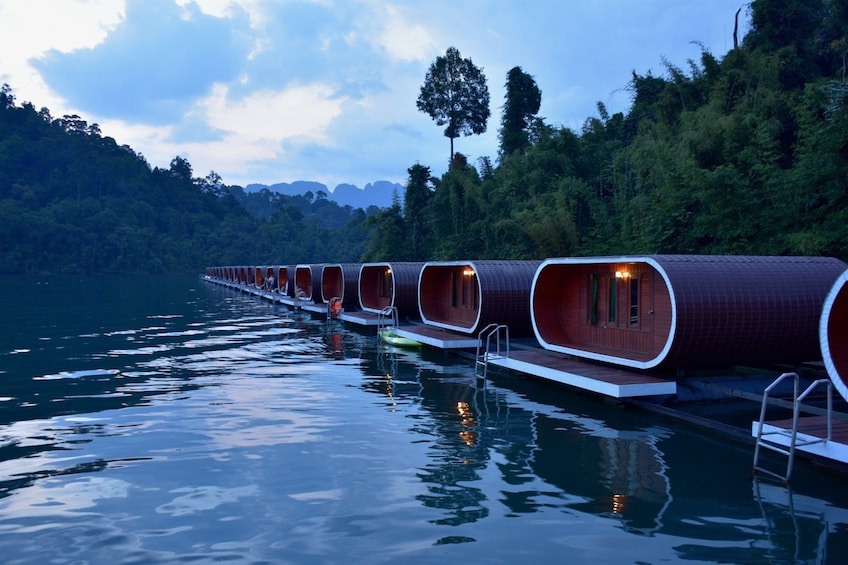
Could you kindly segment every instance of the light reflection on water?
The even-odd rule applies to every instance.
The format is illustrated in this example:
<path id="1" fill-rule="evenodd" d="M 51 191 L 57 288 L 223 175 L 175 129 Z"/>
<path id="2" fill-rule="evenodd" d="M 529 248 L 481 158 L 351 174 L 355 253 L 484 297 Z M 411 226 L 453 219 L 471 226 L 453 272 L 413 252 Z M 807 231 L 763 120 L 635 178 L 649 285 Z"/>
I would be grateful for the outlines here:
<path id="1" fill-rule="evenodd" d="M 848 552 L 848 515 L 844 482 L 802 467 L 794 490 L 750 481 L 751 447 L 511 375 L 495 375 L 486 387 L 477 386 L 472 362 L 435 351 L 380 350 L 372 333 L 285 309 L 189 278 L 161 279 L 154 285 L 128 279 L 101 289 L 88 278 L 62 286 L 75 300 L 56 300 L 57 288 L 45 300 L 42 286 L 20 279 L 0 281 L 0 300 L 16 327 L 0 329 L 0 547 L 4 562 L 159 562 L 232 559 L 242 562 L 390 561 L 439 562 L 452 558 L 475 562 L 550 560 L 573 562 L 843 562 Z"/>

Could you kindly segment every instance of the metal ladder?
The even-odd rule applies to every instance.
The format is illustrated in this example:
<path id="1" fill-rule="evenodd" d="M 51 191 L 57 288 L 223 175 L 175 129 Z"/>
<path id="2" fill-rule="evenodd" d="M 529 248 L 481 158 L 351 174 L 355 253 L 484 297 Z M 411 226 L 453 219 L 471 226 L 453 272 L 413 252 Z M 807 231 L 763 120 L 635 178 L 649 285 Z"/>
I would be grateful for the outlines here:
<path id="1" fill-rule="evenodd" d="M 833 385 L 829 379 L 820 379 L 813 382 L 799 395 L 799 376 L 795 373 L 784 373 L 765 389 L 763 396 L 761 410 L 758 425 L 753 464 L 753 473 L 762 473 L 778 479 L 788 484 L 792 474 L 796 447 L 831 441 L 832 437 L 832 422 L 833 408 L 832 391 Z M 799 417 L 803 400 L 816 388 L 824 383 L 827 387 L 827 437 L 803 441 L 799 442 L 797 438 Z M 790 430 L 782 429 L 770 432 L 763 432 L 766 414 L 766 407 L 768 403 L 770 393 L 783 381 L 790 378 L 794 380 L 792 426 Z M 760 466 L 759 460 L 761 448 L 765 448 L 788 456 L 786 474 L 782 475 Z M 768 440 L 768 436 L 776 436 L 789 437 L 789 448 L 785 447 Z"/>
<path id="2" fill-rule="evenodd" d="M 398 327 L 398 312 L 396 307 L 392 306 L 387 306 L 378 313 L 377 334 L 380 338 L 382 330 L 387 329 L 394 329 Z M 379 338 L 378 343 L 382 344 L 383 340 Z"/>
<path id="3" fill-rule="evenodd" d="M 504 333 L 505 357 L 509 358 L 509 331 L 508 326 L 501 324 L 491 323 L 478 333 L 478 341 L 475 359 L 475 376 L 485 379 L 487 375 L 488 360 L 491 353 L 492 340 L 494 337 L 495 343 L 495 352 L 492 354 L 501 357 L 501 334 Z M 479 373 L 482 366 L 482 375 Z"/>

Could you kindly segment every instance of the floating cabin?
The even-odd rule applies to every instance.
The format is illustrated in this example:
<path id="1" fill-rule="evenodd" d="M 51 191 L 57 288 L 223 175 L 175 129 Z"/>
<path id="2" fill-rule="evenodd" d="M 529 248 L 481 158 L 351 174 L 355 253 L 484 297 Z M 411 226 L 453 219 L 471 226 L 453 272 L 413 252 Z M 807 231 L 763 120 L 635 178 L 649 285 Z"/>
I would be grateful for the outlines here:
<path id="1" fill-rule="evenodd" d="M 822 311 L 819 329 L 820 346 L 823 359 L 828 375 L 834 386 L 846 401 L 848 401 L 848 270 L 837 279 L 826 299 Z"/>
<path id="2" fill-rule="evenodd" d="M 257 288 L 264 289 L 267 278 L 267 271 L 271 267 L 259 266 L 254 267 L 254 284 Z"/>
<path id="3" fill-rule="evenodd" d="M 239 269 L 239 282 L 244 285 L 253 286 L 254 284 L 254 271 L 251 267 L 245 266 L 241 266 Z"/>
<path id="4" fill-rule="evenodd" d="M 418 262 L 392 262 L 388 263 L 366 263 L 361 265 L 359 274 L 358 291 L 360 308 L 365 312 L 378 314 L 387 307 L 393 307 L 397 309 L 398 317 L 403 318 L 418 317 L 419 313 L 418 302 L 418 284 L 420 273 L 424 263 Z"/>
<path id="5" fill-rule="evenodd" d="M 284 266 L 278 266 L 276 271 L 277 285 L 277 290 L 282 296 L 289 297 L 294 297 L 294 285 L 296 266 L 294 265 L 286 265 Z"/>
<path id="6" fill-rule="evenodd" d="M 658 255 L 640 256 L 547 259 L 538 267 L 531 288 L 531 316 L 534 333 L 543 349 L 637 369 L 679 369 L 751 364 L 795 363 L 819 359 L 821 354 L 816 331 L 826 295 L 847 265 L 838 259 L 820 257 L 723 256 Z"/>
<path id="7" fill-rule="evenodd" d="M 321 303 L 321 290 L 320 285 L 322 264 L 297 264 L 295 271 L 295 298 Z M 303 292 L 303 296 L 297 296 L 297 288 Z"/>
<path id="8" fill-rule="evenodd" d="M 335 298 L 340 299 L 343 308 L 351 308 L 356 306 L 358 302 L 358 280 L 361 264 L 348 263 L 346 264 L 331 264 L 323 265 L 321 271 L 321 285 L 322 301 L 328 303 Z"/>
<path id="9" fill-rule="evenodd" d="M 528 291 L 535 272 L 539 265 L 539 261 L 486 261 L 428 262 L 424 264 L 419 275 L 418 298 L 421 321 L 426 325 L 467 334 L 477 334 L 491 323 L 507 325 L 512 336 L 530 335 L 530 319 Z"/>

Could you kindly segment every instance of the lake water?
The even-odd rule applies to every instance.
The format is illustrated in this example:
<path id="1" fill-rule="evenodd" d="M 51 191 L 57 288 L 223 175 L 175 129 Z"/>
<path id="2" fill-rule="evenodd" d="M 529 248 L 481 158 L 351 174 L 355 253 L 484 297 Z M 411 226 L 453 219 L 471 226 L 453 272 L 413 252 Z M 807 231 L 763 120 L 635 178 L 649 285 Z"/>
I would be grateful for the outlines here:
<path id="1" fill-rule="evenodd" d="M 0 330 L 0 560 L 4 563 L 172 563 L 176 562 L 299 563 L 504 563 L 672 563 L 680 561 L 734 563 L 845 563 L 848 558 L 848 480 L 799 463 L 792 488 L 751 479 L 752 446 L 651 414 L 618 406 L 556 386 L 505 373 L 493 374 L 485 386 L 474 378 L 472 360 L 430 349 L 414 352 L 379 348 L 373 331 L 289 309 L 192 277 L 55 278 L 1 278 L 0 294 L 4 323 Z"/>

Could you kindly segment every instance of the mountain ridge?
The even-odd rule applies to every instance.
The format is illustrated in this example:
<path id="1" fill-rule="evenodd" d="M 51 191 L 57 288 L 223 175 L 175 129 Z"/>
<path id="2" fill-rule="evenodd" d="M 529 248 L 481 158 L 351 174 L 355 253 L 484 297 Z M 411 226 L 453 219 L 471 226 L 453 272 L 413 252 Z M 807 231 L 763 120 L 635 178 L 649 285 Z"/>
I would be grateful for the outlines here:
<path id="1" fill-rule="evenodd" d="M 251 183 L 244 187 L 245 192 L 258 192 L 264 189 L 289 196 L 299 196 L 311 192 L 315 194 L 320 191 L 325 193 L 328 199 L 334 201 L 341 206 L 349 205 L 354 208 L 361 208 L 366 209 L 370 206 L 375 206 L 379 208 L 386 208 L 391 206 L 394 192 L 397 191 L 398 199 L 402 203 L 404 191 L 404 187 L 397 183 L 381 180 L 366 184 L 363 189 L 353 184 L 346 183 L 338 184 L 331 192 L 326 185 L 319 182 L 299 180 L 289 183 L 284 182 L 267 185 L 259 183 Z"/>

